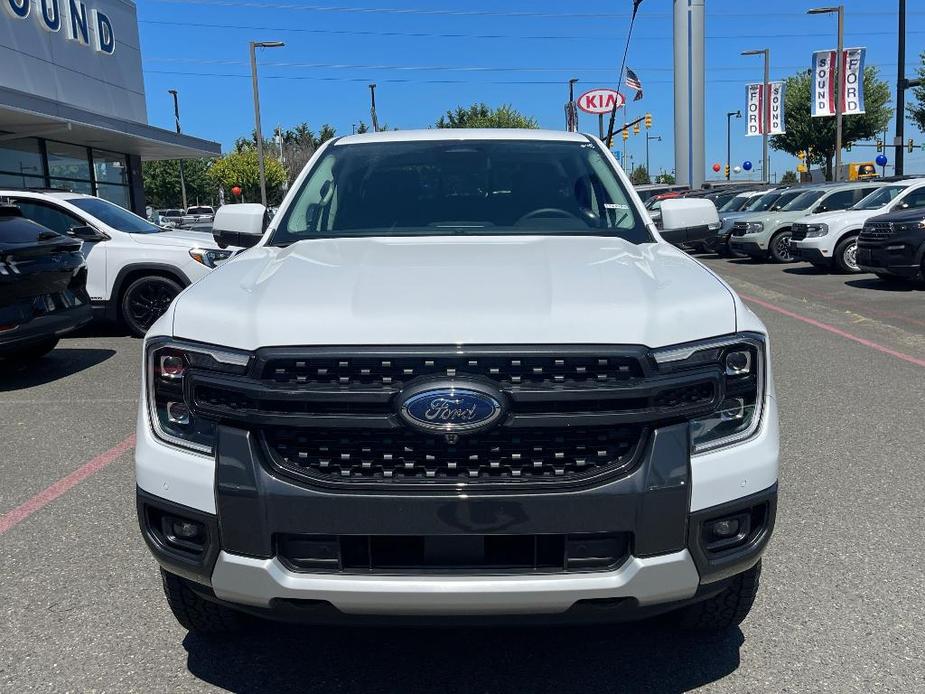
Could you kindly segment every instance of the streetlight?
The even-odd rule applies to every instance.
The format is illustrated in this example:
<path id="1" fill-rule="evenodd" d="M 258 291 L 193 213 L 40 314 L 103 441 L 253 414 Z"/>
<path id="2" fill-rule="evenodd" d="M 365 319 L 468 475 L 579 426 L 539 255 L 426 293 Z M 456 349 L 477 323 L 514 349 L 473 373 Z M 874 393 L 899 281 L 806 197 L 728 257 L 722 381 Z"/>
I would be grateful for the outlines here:
<path id="1" fill-rule="evenodd" d="M 262 205 L 267 206 L 266 184 L 263 143 L 261 128 L 259 96 L 256 57 L 256 48 L 272 48 L 285 46 L 284 42 L 278 41 L 253 42 L 249 43 L 252 74 L 252 80 L 254 101 L 256 134 L 261 198 Z"/>
<path id="2" fill-rule="evenodd" d="M 735 112 L 727 112 L 727 156 L 726 179 L 730 181 L 731 153 L 731 118 L 734 117 L 740 120 L 742 111 L 738 110 Z"/>
<path id="3" fill-rule="evenodd" d="M 187 207 L 187 197 L 183 167 L 183 159 L 178 159 L 179 169 L 179 174 L 181 190 L 182 206 L 185 214 Z M 172 95 L 173 99 L 175 116 L 175 125 L 177 134 L 181 133 L 180 119 L 179 115 L 178 98 L 178 91 L 175 89 L 171 89 L 167 91 Z"/>
<path id="4" fill-rule="evenodd" d="M 761 115 L 762 121 L 762 147 L 763 153 L 762 162 L 762 178 L 766 183 L 770 183 L 768 161 L 768 130 L 770 125 L 769 118 L 769 111 L 766 107 Z M 744 51 L 740 54 L 744 56 L 751 55 L 764 55 L 764 80 L 762 89 L 766 94 L 770 78 L 770 48 L 752 50 Z"/>
<path id="5" fill-rule="evenodd" d="M 651 184 L 650 162 L 649 155 L 649 142 L 655 140 L 661 142 L 662 140 L 661 136 L 653 136 L 646 132 L 646 169 L 648 180 Z"/>
<path id="6" fill-rule="evenodd" d="M 837 48 L 835 78 L 835 102 L 836 132 L 835 155 L 835 168 L 833 174 L 833 180 L 838 182 L 841 165 L 842 131 L 842 108 L 841 77 L 843 70 L 844 32 L 844 5 L 839 5 L 834 7 L 822 7 L 809 9 L 806 14 L 837 14 Z M 902 118 L 905 114 L 898 114 Z"/>

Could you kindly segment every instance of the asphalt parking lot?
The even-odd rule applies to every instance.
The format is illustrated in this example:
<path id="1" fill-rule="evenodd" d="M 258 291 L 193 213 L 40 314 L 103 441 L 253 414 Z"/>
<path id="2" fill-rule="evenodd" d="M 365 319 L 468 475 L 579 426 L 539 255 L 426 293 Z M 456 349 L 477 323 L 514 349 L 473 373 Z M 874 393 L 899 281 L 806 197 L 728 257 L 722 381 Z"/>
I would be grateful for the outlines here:
<path id="1" fill-rule="evenodd" d="M 717 639 L 672 633 L 657 625 L 584 628 L 468 629 L 300 628 L 268 624 L 230 643 L 215 644 L 187 635 L 175 622 L 162 597 L 157 569 L 136 529 L 131 449 L 136 411 L 141 342 L 99 325 L 65 341 L 38 369 L 0 371 L 0 591 L 0 691 L 155 691 L 472 692 L 749 691 L 913 692 L 925 690 L 921 635 L 925 630 L 925 516 L 922 504 L 925 493 L 925 286 L 883 284 L 870 276 L 823 275 L 804 265 L 781 266 L 705 257 L 701 261 L 727 278 L 771 329 L 782 432 L 781 497 L 776 534 L 766 556 L 758 603 L 741 628 Z"/>

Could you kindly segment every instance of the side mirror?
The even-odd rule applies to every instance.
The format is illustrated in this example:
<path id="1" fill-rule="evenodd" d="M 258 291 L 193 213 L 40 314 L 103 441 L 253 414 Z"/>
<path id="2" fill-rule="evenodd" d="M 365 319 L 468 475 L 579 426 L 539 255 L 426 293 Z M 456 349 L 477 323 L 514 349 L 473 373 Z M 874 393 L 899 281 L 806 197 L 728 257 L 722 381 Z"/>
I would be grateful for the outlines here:
<path id="1" fill-rule="evenodd" d="M 74 226 L 68 230 L 67 235 L 87 243 L 95 243 L 110 239 L 108 235 L 88 225 Z"/>
<path id="2" fill-rule="evenodd" d="M 660 233 L 665 240 L 677 246 L 691 242 L 703 240 L 719 229 L 721 225 L 717 211 L 713 202 L 705 199 L 687 198 L 663 200 L 661 207 L 661 228 Z"/>
<path id="3" fill-rule="evenodd" d="M 263 205 L 254 203 L 225 204 L 215 213 L 213 224 L 213 238 L 220 248 L 226 248 L 230 246 L 249 248 L 259 243 L 269 223 L 269 215 L 267 210 Z"/>

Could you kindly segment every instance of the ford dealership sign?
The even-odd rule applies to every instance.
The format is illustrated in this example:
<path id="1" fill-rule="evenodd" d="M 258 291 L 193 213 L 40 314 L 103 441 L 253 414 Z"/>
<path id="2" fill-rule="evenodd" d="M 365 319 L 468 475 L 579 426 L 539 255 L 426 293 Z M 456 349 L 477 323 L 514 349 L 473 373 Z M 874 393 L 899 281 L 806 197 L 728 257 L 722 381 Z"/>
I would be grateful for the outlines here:
<path id="1" fill-rule="evenodd" d="M 41 29 L 53 33 L 63 33 L 67 40 L 93 47 L 97 52 L 110 55 L 115 52 L 115 37 L 112 23 L 108 15 L 95 8 L 88 8 L 86 3 L 76 0 L 0 0 L 10 16 L 16 19 L 28 20 L 31 13 Z"/>

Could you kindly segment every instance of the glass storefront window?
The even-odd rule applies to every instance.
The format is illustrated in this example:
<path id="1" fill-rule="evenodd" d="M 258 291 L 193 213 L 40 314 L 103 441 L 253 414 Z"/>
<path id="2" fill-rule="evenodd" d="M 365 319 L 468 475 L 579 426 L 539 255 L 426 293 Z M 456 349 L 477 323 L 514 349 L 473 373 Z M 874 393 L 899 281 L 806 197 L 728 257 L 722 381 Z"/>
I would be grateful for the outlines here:
<path id="1" fill-rule="evenodd" d="M 129 190 L 128 186 L 99 183 L 97 185 L 98 190 L 97 195 L 102 199 L 107 200 L 127 209 L 131 207 Z"/>
<path id="2" fill-rule="evenodd" d="M 46 146 L 47 151 L 49 176 L 53 178 L 66 178 L 90 181 L 90 166 L 87 149 L 79 146 L 47 141 Z M 56 187 L 54 183 L 51 184 Z"/>
<path id="3" fill-rule="evenodd" d="M 41 188 L 45 187 L 45 181 L 43 177 L 38 177 L 14 174 L 0 173 L 0 187 L 13 188 Z"/>
<path id="4" fill-rule="evenodd" d="M 23 176 L 35 176 L 42 177 L 44 173 L 43 162 L 39 142 L 36 138 L 0 142 L 0 172 Z M 21 181 L 18 185 L 24 185 Z"/>
<path id="5" fill-rule="evenodd" d="M 71 191 L 69 192 L 82 193 L 92 195 L 93 193 L 91 183 L 88 181 L 77 181 L 61 179 L 56 179 L 52 178 L 50 181 L 50 187 Z"/>
<path id="6" fill-rule="evenodd" d="M 110 183 L 128 185 L 128 174 L 127 159 L 125 155 L 99 150 L 93 150 L 92 155 L 94 167 L 95 178 L 98 183 Z"/>

